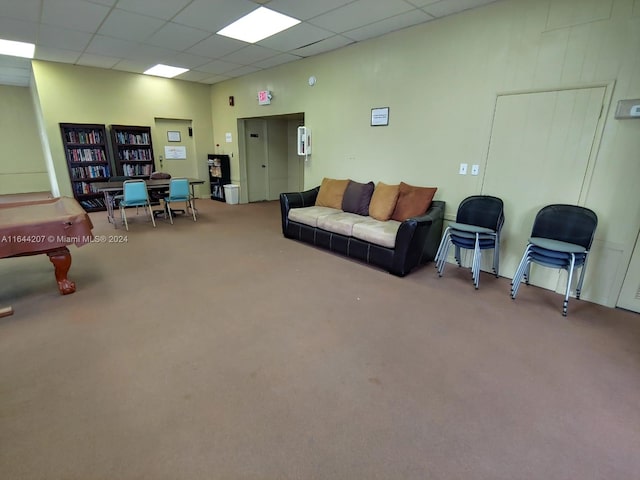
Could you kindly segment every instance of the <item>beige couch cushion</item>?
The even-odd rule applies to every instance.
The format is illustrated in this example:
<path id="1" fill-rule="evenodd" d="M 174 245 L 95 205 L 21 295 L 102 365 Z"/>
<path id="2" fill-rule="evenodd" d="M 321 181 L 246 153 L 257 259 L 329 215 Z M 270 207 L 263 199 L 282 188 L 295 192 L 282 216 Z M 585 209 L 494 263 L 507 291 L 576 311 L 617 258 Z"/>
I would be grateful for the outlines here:
<path id="1" fill-rule="evenodd" d="M 333 215 L 342 213 L 342 211 L 334 208 L 319 206 L 309 206 L 311 207 L 294 208 L 289 210 L 288 217 L 289 220 L 308 225 L 312 227 L 318 227 L 318 219 L 328 215 Z"/>
<path id="2" fill-rule="evenodd" d="M 380 221 L 369 217 L 364 221 L 353 225 L 352 236 L 361 240 L 385 247 L 391 248 L 395 248 L 395 243 L 397 232 L 402 223 L 394 220 Z"/>
<path id="3" fill-rule="evenodd" d="M 352 236 L 352 231 L 354 224 L 366 221 L 368 217 L 366 217 L 353 213 L 343 212 L 330 215 L 326 215 L 318 218 L 317 225 L 320 228 L 334 233 L 338 233 L 347 236 Z"/>

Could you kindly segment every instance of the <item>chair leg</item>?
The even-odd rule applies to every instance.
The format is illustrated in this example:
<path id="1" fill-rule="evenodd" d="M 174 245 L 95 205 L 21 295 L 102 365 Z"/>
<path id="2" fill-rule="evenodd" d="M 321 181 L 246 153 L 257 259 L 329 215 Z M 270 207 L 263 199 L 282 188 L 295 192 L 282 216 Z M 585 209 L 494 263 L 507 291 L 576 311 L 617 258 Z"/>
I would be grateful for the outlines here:
<path id="1" fill-rule="evenodd" d="M 126 209 L 122 206 L 120 206 L 120 209 L 121 219 L 124 223 L 127 231 L 128 231 L 128 224 L 125 211 Z"/>
<path id="2" fill-rule="evenodd" d="M 515 299 L 516 296 L 525 271 L 528 265 L 528 258 L 530 247 L 528 244 L 524 252 L 520 262 L 513 277 L 511 284 L 511 298 Z"/>
<path id="3" fill-rule="evenodd" d="M 192 199 L 190 198 L 188 201 L 188 205 L 190 206 L 192 213 L 194 222 L 197 221 L 196 218 L 196 214 Z"/>
<path id="4" fill-rule="evenodd" d="M 441 257 L 438 266 L 437 264 L 438 271 L 438 275 L 441 277 L 443 274 L 446 264 L 446 260 L 451 243 L 448 238 L 443 249 Z"/>
<path id="5" fill-rule="evenodd" d="M 166 202 L 167 209 L 170 221 L 170 222 L 173 226 L 172 210 L 171 212 L 170 202 Z"/>
<path id="6" fill-rule="evenodd" d="M 445 245 L 448 238 L 449 232 L 450 227 L 447 227 L 444 232 L 439 246 L 435 256 L 435 260 L 437 264 L 439 258 L 441 257 L 441 253 Z"/>
<path id="7" fill-rule="evenodd" d="M 479 288 L 479 277 L 481 257 L 481 251 L 479 245 L 479 234 L 476 233 L 476 239 L 474 247 L 474 253 L 472 265 L 472 272 L 473 282 L 476 290 Z"/>
<path id="8" fill-rule="evenodd" d="M 154 229 L 156 226 L 155 220 L 152 208 L 150 203 L 147 204 L 149 211 L 149 212 L 152 222 Z"/>

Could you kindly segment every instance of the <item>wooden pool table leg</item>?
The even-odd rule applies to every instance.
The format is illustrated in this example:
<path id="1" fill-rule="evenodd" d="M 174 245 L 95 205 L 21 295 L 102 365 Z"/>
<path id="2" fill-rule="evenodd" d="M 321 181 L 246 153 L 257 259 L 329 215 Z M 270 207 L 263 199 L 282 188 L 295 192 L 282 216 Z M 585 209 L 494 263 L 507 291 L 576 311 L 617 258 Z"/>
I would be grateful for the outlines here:
<path id="1" fill-rule="evenodd" d="M 67 275 L 71 265 L 71 255 L 67 247 L 61 247 L 61 248 L 47 252 L 48 257 L 53 264 L 55 269 L 55 275 L 59 290 L 62 295 L 74 293 L 76 289 L 75 283 L 67 278 Z"/>

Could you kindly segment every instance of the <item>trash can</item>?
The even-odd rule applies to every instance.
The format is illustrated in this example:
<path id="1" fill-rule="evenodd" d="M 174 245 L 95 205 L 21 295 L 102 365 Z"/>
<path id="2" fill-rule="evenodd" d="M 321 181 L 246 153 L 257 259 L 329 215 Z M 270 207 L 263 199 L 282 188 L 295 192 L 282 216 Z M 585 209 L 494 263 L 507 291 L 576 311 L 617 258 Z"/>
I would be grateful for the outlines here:
<path id="1" fill-rule="evenodd" d="M 239 186 L 234 184 L 224 184 L 224 192 L 227 205 L 228 204 L 239 204 Z"/>

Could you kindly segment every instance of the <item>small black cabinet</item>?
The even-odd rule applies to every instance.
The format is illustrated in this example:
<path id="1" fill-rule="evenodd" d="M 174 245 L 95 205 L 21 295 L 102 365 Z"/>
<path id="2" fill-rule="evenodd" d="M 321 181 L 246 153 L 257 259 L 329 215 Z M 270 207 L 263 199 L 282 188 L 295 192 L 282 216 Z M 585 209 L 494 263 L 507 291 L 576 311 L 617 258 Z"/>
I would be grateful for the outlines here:
<path id="1" fill-rule="evenodd" d="M 230 169 L 230 160 L 228 155 L 222 154 L 208 154 L 209 177 L 211 192 L 211 199 L 212 199 L 224 202 L 225 200 L 224 185 L 231 184 Z"/>

